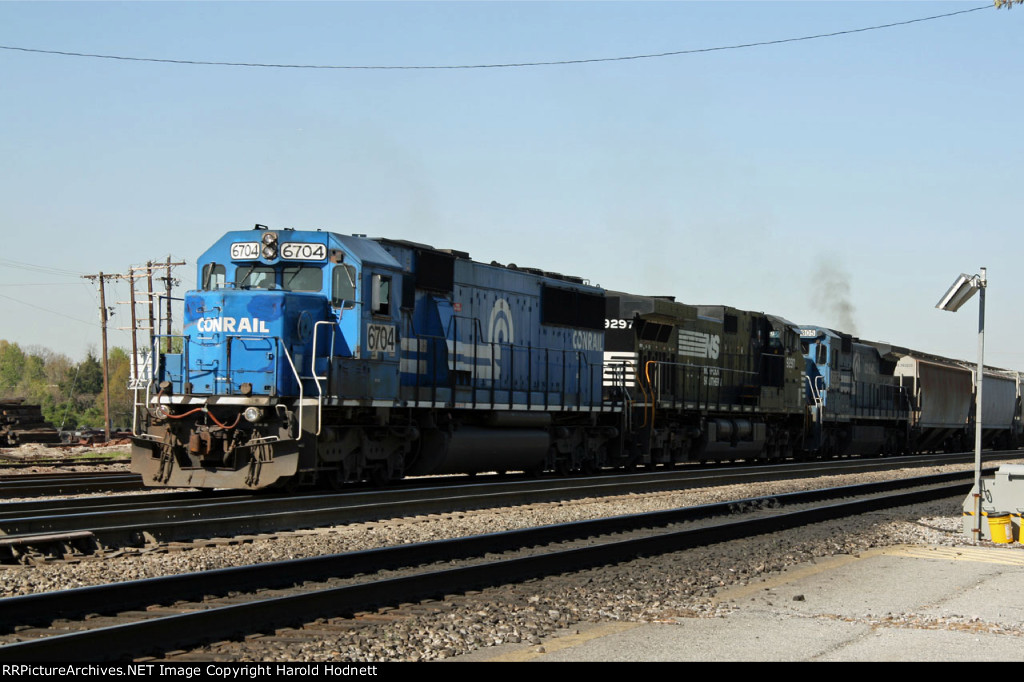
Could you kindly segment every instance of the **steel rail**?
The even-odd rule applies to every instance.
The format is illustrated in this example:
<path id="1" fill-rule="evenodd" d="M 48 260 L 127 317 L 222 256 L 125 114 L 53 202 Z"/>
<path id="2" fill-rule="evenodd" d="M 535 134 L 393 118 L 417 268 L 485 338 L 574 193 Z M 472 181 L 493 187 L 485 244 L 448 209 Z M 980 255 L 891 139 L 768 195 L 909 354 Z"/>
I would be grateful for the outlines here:
<path id="1" fill-rule="evenodd" d="M 963 494 L 970 488 L 971 471 L 711 504 L 682 509 L 603 519 L 358 552 L 14 597 L 0 600 L 0 623 L 36 623 L 61 615 L 135 608 L 155 602 L 154 594 L 172 600 L 258 588 L 267 589 L 323 577 L 345 577 L 400 566 L 414 566 L 535 546 L 728 516 L 763 505 L 765 501 L 784 506 L 815 504 L 809 509 L 754 514 L 741 520 L 720 520 L 716 523 L 565 549 L 543 548 L 533 555 L 453 568 L 420 571 L 413 575 L 325 589 L 197 611 L 9 644 L 0 647 L 0 660 L 91 660 L 129 657 L 259 631 L 286 623 L 305 622 L 319 617 L 343 615 L 382 605 L 418 600 L 540 576 L 571 571 L 745 537 L 876 510 Z M 835 502 L 855 495 L 861 499 Z"/>
<path id="2" fill-rule="evenodd" d="M 83 467 L 120 464 L 130 464 L 130 459 L 122 458 L 103 458 L 99 457 L 93 458 L 49 458 L 27 459 L 8 455 L 0 454 L 0 469 L 9 469 L 14 470 L 40 466 L 83 466 Z M 4 475 L 0 478 L 6 478 L 11 475 Z"/>
<path id="3" fill-rule="evenodd" d="M 95 492 L 143 490 L 143 482 L 138 474 L 115 472 L 76 472 L 48 475 L 18 476 L 8 476 L 0 479 L 0 495 L 7 498 L 47 496 L 52 495 L 71 495 Z"/>
<path id="4" fill-rule="evenodd" d="M 104 546 L 138 545 L 141 537 L 149 541 L 167 541 L 250 533 L 266 533 L 292 529 L 467 509 L 517 505 L 564 499 L 674 490 L 706 486 L 824 475 L 908 465 L 906 460 L 855 460 L 707 470 L 695 468 L 626 475 L 508 481 L 433 487 L 404 487 L 390 490 L 292 496 L 247 495 L 236 492 L 226 495 L 177 493 L 180 497 L 133 496 L 127 505 L 116 499 L 83 504 L 78 501 L 49 501 L 36 510 L 29 503 L 9 509 L 0 504 L 0 537 L 30 539 L 40 536 L 88 531 Z M 919 465 L 934 464 L 934 458 L 912 458 L 912 462 Z M 136 499 L 146 506 L 135 506 Z"/>

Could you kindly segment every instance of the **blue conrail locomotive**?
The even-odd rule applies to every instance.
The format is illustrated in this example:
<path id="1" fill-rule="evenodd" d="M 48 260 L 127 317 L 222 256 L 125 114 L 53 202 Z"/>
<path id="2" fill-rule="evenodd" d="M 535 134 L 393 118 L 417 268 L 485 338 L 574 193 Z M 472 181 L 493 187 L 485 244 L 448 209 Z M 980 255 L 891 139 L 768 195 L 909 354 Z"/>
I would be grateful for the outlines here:
<path id="1" fill-rule="evenodd" d="M 140 402 L 147 407 L 133 441 L 133 467 L 151 485 L 255 488 L 315 481 L 389 480 L 407 475 L 504 470 L 538 471 L 578 469 L 582 451 L 599 452 L 621 437 L 609 415 L 621 413 L 621 406 L 603 398 L 604 292 L 576 278 L 475 262 L 465 254 L 408 242 L 370 239 L 318 231 L 256 229 L 227 233 L 198 259 L 200 289 L 186 293 L 181 352 L 158 355 L 157 383 Z"/>
<path id="2" fill-rule="evenodd" d="M 800 328 L 801 340 L 804 345 L 808 418 L 805 436 L 805 448 L 825 455 L 866 454 L 900 454 L 909 449 L 911 411 L 908 393 L 894 375 L 895 365 L 883 357 L 877 347 L 829 329 L 808 325 Z"/>
<path id="3" fill-rule="evenodd" d="M 967 437 L 971 419 L 961 405 L 973 392 L 970 371 L 951 359 L 937 376 L 932 361 L 907 349 L 869 343 L 820 327 L 795 325 L 780 317 L 721 306 L 692 306 L 664 297 L 607 291 L 576 277 L 509 265 L 476 263 L 465 253 L 411 242 L 257 226 L 254 230 L 228 232 L 197 260 L 199 288 L 186 294 L 183 333 L 162 353 L 163 338 L 154 338 L 153 381 L 136 395 L 132 465 L 147 485 L 244 489 L 391 480 L 410 475 L 515 471 L 560 473 L 691 461 L 764 460 L 853 453 L 880 454 L 946 447 Z M 1000 427 L 989 438 L 994 443 L 1014 443 L 1020 424 L 1020 374 L 999 372 Z M 934 423 L 937 405 L 951 425 Z"/>

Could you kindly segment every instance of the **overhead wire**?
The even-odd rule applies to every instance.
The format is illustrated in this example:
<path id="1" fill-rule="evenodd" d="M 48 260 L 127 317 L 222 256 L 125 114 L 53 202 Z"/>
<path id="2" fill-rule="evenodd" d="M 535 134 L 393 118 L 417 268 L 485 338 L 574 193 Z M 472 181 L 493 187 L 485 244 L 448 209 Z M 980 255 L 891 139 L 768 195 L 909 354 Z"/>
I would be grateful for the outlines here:
<path id="1" fill-rule="evenodd" d="M 585 64 L 660 58 L 775 45 L 835 37 L 908 25 L 966 14 L 987 9 L 994 9 L 994 5 L 987 4 L 982 6 L 942 14 L 890 23 L 805 36 L 705 48 L 697 48 L 638 55 L 560 60 L 504 63 L 450 65 L 333 65 L 238 62 L 140 57 L 33 48 L 9 45 L 0 45 L 3 50 L 74 57 L 141 62 L 189 65 L 289 69 L 355 70 L 443 70 L 515 68 Z"/>
<path id="2" fill-rule="evenodd" d="M 69 276 L 78 277 L 86 273 L 79 272 L 47 266 L 38 265 L 4 258 L 0 258 L 0 267 L 8 267 L 17 269 Z"/>
<path id="3" fill-rule="evenodd" d="M 88 325 L 92 327 L 102 327 L 99 323 L 82 320 L 69 316 L 65 313 L 52 310 L 39 306 L 33 303 L 29 303 L 13 297 L 0 294 L 0 298 L 6 299 L 32 308 L 38 310 L 54 314 L 59 316 L 67 320 L 73 321 Z"/>

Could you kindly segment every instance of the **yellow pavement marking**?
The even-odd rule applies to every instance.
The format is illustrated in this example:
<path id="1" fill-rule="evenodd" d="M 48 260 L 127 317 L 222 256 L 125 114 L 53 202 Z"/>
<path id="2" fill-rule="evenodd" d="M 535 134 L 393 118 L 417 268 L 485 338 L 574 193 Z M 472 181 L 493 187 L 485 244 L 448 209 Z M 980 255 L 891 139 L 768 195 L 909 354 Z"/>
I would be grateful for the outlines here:
<path id="1" fill-rule="evenodd" d="M 765 577 L 763 581 L 722 588 L 712 601 L 718 603 L 740 600 L 765 590 L 836 569 L 845 565 L 872 557 L 885 555 L 927 559 L 971 561 L 1009 565 L 1024 566 L 1024 549 L 1019 545 L 1004 548 L 963 546 L 952 547 L 935 545 L 897 545 L 867 549 L 854 555 L 838 555 L 816 558 L 814 561 L 790 567 L 784 572 Z"/>
<path id="2" fill-rule="evenodd" d="M 988 547 L 960 546 L 954 547 L 937 546 L 902 546 L 894 548 L 888 554 L 917 558 L 970 561 L 1007 565 L 1024 566 L 1024 552 L 1018 547 L 1008 547 L 1004 548 Z"/>

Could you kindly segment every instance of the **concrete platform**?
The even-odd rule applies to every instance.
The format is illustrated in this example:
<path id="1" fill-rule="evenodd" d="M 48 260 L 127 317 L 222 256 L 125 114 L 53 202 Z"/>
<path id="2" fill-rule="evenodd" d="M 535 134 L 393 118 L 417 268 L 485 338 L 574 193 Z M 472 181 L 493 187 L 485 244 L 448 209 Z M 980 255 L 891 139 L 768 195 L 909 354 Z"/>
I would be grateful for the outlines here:
<path id="1" fill-rule="evenodd" d="M 542 645 L 505 646 L 479 651 L 452 661 L 645 662 L 694 661 L 1024 661 L 1024 547 L 1018 544 L 1001 547 L 892 547 L 800 565 L 767 582 L 723 591 L 717 599 L 735 608 L 728 616 L 715 618 L 680 618 L 656 624 L 615 623 L 582 625 L 545 641 Z"/>

